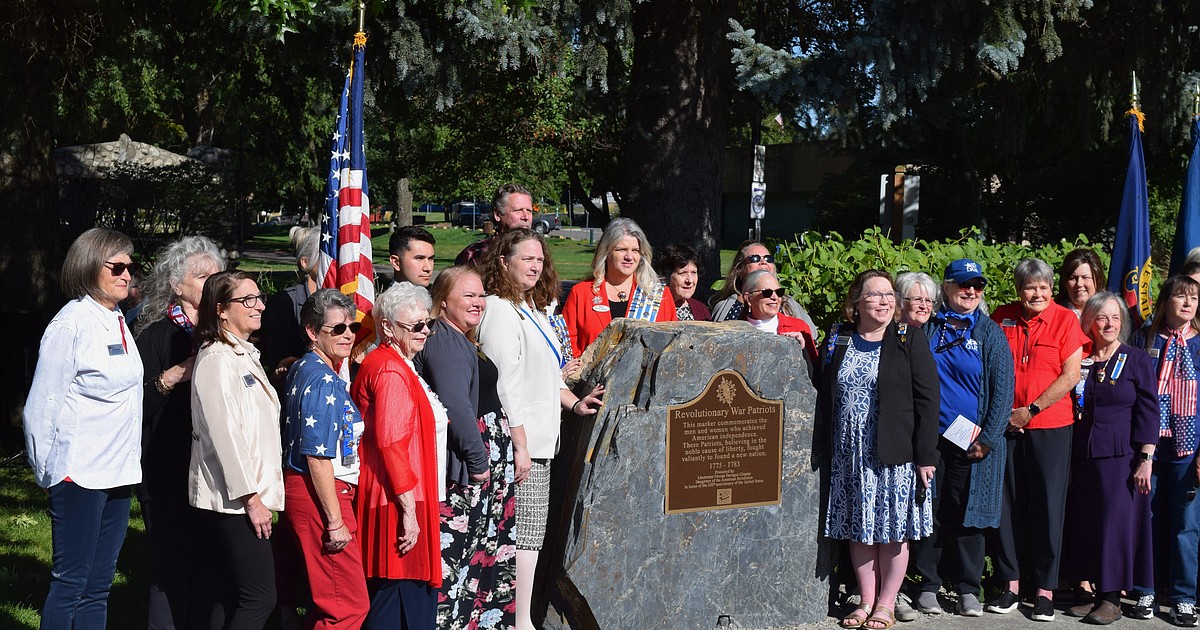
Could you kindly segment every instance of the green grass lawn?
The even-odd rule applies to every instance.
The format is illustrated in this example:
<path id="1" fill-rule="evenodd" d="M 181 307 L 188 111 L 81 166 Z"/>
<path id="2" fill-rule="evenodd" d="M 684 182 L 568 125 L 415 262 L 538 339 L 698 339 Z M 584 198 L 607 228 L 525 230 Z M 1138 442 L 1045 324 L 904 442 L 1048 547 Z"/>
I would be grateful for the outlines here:
<path id="1" fill-rule="evenodd" d="M 49 588 L 52 550 L 52 539 L 46 493 L 35 484 L 31 472 L 22 459 L 0 468 L 0 628 L 37 630 L 40 620 L 39 612 Z M 134 499 L 127 536 L 117 564 L 117 572 L 109 603 L 108 628 L 130 628 L 145 627 L 147 610 L 148 568 L 145 552 L 146 538 L 139 505 Z"/>

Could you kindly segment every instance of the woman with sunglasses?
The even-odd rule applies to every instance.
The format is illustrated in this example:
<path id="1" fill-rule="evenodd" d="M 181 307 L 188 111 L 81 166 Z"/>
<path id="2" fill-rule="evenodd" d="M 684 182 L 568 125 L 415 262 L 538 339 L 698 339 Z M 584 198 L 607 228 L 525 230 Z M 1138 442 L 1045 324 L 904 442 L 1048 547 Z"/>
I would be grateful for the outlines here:
<path id="1" fill-rule="evenodd" d="M 894 606 L 909 563 L 907 541 L 929 536 L 932 530 L 932 509 L 925 492 L 935 473 L 939 397 L 937 371 L 922 329 L 893 321 L 897 299 L 888 273 L 870 269 L 858 275 L 848 291 L 843 307 L 848 323 L 833 325 L 823 348 L 822 369 L 818 390 L 817 443 L 832 449 L 827 455 L 830 482 L 824 532 L 830 538 L 848 541 L 850 559 L 860 588 L 861 604 L 840 622 L 843 628 L 889 629 L 895 622 Z"/>
<path id="2" fill-rule="evenodd" d="M 152 629 L 186 628 L 191 624 L 193 568 L 197 555 L 196 519 L 186 497 L 192 436 L 191 380 L 195 357 L 193 338 L 204 283 L 209 276 L 224 269 L 225 263 L 213 241 L 203 236 L 189 236 L 168 245 L 159 252 L 152 272 L 147 276 L 145 305 L 136 325 L 138 349 L 144 365 L 143 480 L 136 490 L 143 514 L 149 546 L 150 584 L 148 626 Z"/>
<path id="3" fill-rule="evenodd" d="M 765 245 L 757 241 L 749 240 L 742 243 L 732 262 L 731 267 L 725 278 L 723 287 L 712 299 L 712 321 L 717 322 L 744 319 L 746 307 L 742 293 L 744 280 L 750 273 L 763 270 L 777 273 L 775 257 Z M 785 296 L 782 311 L 786 315 L 803 320 L 813 330 L 817 329 L 808 313 L 794 299 Z"/>
<path id="4" fill-rule="evenodd" d="M 188 493 L 210 548 L 205 555 L 210 565 L 210 574 L 201 580 L 205 593 L 201 605 L 211 613 L 212 627 L 261 629 L 275 606 L 275 575 L 271 542 L 273 512 L 283 510 L 284 501 L 279 424 L 280 404 L 259 359 L 259 352 L 249 339 L 260 327 L 265 298 L 250 275 L 239 271 L 224 271 L 211 275 L 204 284 L 193 337 L 199 349 L 194 365 L 192 395 L 193 431 Z"/>
<path id="5" fill-rule="evenodd" d="M 438 591 L 442 584 L 441 543 L 439 529 L 439 502 L 446 500 L 446 437 L 448 418 L 446 409 L 414 369 L 413 358 L 423 349 L 431 333 L 429 315 L 432 302 L 426 288 L 399 281 L 379 296 L 373 308 L 380 345 L 366 356 L 351 387 L 351 397 L 361 412 L 365 428 L 359 450 L 361 460 L 356 509 L 363 563 L 371 606 L 362 628 L 392 630 L 396 628 L 419 630 L 434 628 Z"/>
<path id="6" fill-rule="evenodd" d="M 354 320 L 358 310 L 351 299 L 336 289 L 328 288 L 315 291 L 304 303 L 299 319 L 310 341 L 311 350 L 291 365 L 285 386 L 286 396 L 283 433 L 284 445 L 284 476 L 287 509 L 285 515 L 305 566 L 312 598 L 305 627 L 321 630 L 361 627 L 369 606 L 353 504 L 357 491 L 359 472 L 358 444 L 363 430 L 362 418 L 348 393 L 349 385 L 339 376 L 343 362 L 349 357 L 362 324 Z"/>
<path id="7" fill-rule="evenodd" d="M 998 308 L 991 318 L 1000 325 L 1008 343 L 1015 371 L 1014 400 L 1006 435 L 1006 465 L 1003 507 L 994 549 L 990 550 L 996 577 L 1008 587 L 986 607 L 989 612 L 1005 614 L 1018 608 L 1021 576 L 1031 576 L 1036 590 L 1032 617 L 1035 621 L 1054 621 L 1053 591 L 1058 583 L 1074 415 L 1067 394 L 1078 384 L 1084 343 L 1089 343 L 1073 313 L 1050 299 L 1055 274 L 1049 264 L 1037 259 L 1024 259 L 1013 268 L 1018 301 Z"/>
<path id="8" fill-rule="evenodd" d="M 758 330 L 778 334 L 795 339 L 800 345 L 811 368 L 816 363 L 817 353 L 811 329 L 802 320 L 780 313 L 783 302 L 786 297 L 775 274 L 765 270 L 749 273 L 744 282 L 745 290 L 743 298 L 748 307 L 746 311 L 746 320 Z"/>
<path id="9" fill-rule="evenodd" d="M 515 544 L 513 465 L 512 442 L 507 420 L 497 392 L 498 369 L 493 361 L 476 346 L 477 328 L 485 310 L 483 282 L 476 267 L 463 265 L 441 270 L 432 286 L 434 333 L 414 359 L 417 370 L 444 403 L 450 420 L 447 438 L 448 464 L 446 498 L 441 507 L 442 572 L 443 580 L 436 619 L 439 629 L 458 630 L 490 623 L 505 628 L 514 624 Z"/>
<path id="10" fill-rule="evenodd" d="M 652 251 L 644 231 L 632 219 L 618 218 L 609 223 L 597 245 L 592 264 L 592 279 L 574 285 L 564 303 L 562 313 L 574 356 L 579 357 L 613 319 L 622 317 L 647 321 L 676 321 L 676 310 L 673 296 L 660 281 L 651 266 Z"/>
<path id="11" fill-rule="evenodd" d="M 43 628 L 105 627 L 109 593 L 127 527 L 132 487 L 141 481 L 142 360 L 118 305 L 128 294 L 131 276 L 133 244 L 127 236 L 109 229 L 93 228 L 80 235 L 69 249 L 63 263 L 61 282 L 64 293 L 73 298 L 55 316 L 42 335 L 36 369 L 23 413 L 26 450 L 37 484 L 47 490 L 53 540 L 53 569 L 41 619 Z"/>
<path id="12" fill-rule="evenodd" d="M 942 612 L 937 596 L 943 584 L 941 566 L 958 596 L 956 613 L 974 618 L 983 615 L 980 597 L 985 555 L 985 530 L 997 528 L 1000 522 L 1006 443 L 1003 437 L 1012 407 L 1013 370 L 1007 342 L 999 326 L 987 317 L 984 296 L 986 283 L 981 265 L 972 260 L 959 258 L 945 267 L 940 294 L 941 303 L 924 328 L 937 367 L 940 385 L 939 424 L 938 458 L 932 495 L 935 521 L 933 536 L 911 543 L 914 570 L 922 577 L 915 603 L 920 611 L 929 615 Z M 978 434 L 972 439 L 954 438 L 962 426 Z"/>
<path id="13" fill-rule="evenodd" d="M 531 630 L 530 607 L 535 571 L 545 534 L 549 503 L 551 462 L 558 450 L 559 430 L 563 409 L 582 416 L 596 414 L 604 389 L 599 385 L 581 399 L 564 385 L 561 369 L 567 361 L 547 314 L 558 291 L 558 280 L 542 237 L 526 227 L 504 231 L 490 247 L 482 263 L 488 295 L 486 310 L 479 327 L 480 346 L 495 363 L 499 374 L 498 393 L 509 418 L 514 452 L 516 491 L 516 629 Z"/>

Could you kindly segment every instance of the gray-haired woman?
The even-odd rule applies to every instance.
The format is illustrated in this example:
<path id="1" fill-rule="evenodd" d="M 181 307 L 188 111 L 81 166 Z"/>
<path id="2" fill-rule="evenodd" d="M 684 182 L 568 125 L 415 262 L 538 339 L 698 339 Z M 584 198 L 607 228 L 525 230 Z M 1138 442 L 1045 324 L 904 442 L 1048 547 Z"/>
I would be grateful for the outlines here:
<path id="1" fill-rule="evenodd" d="M 191 592 L 196 538 L 195 519 L 187 500 L 187 486 L 192 432 L 191 409 L 191 379 L 196 350 L 192 338 L 205 279 L 226 266 L 214 242 L 203 236 L 187 236 L 161 249 L 146 283 L 147 291 L 137 329 L 137 345 L 144 367 L 144 395 L 142 437 L 143 452 L 142 461 L 143 481 L 137 488 L 150 546 L 149 628 L 189 627 L 192 613 Z"/>
<path id="2" fill-rule="evenodd" d="M 335 288 L 316 290 L 301 307 L 300 322 L 310 340 L 311 350 L 291 365 L 285 388 L 287 396 L 284 409 L 283 452 L 286 517 L 302 556 L 313 600 L 307 615 L 309 628 L 355 628 L 361 626 L 369 607 L 353 504 L 356 495 L 360 468 L 358 446 L 363 429 L 362 417 L 350 397 L 347 383 L 339 376 L 341 365 L 349 358 L 361 323 L 355 321 L 357 310 L 352 300 Z"/>
<path id="3" fill-rule="evenodd" d="M 653 254 L 644 231 L 632 219 L 620 218 L 611 222 L 606 228 L 597 246 L 593 261 L 593 273 L 590 281 L 581 282 L 574 286 L 565 301 L 562 313 L 569 336 L 573 353 L 578 358 L 614 318 L 625 317 L 647 321 L 677 321 L 676 308 L 671 294 L 659 280 L 651 265 Z"/>
<path id="4" fill-rule="evenodd" d="M 132 486 L 141 481 L 139 432 L 142 410 L 142 363 L 134 340 L 117 305 L 127 296 L 131 274 L 133 245 L 127 236 L 109 229 L 93 228 L 80 235 L 69 249 L 63 263 L 62 286 L 64 293 L 74 298 L 59 311 L 47 327 L 41 339 L 38 362 L 23 414 L 26 447 L 36 483 L 48 491 L 53 544 L 53 569 L 41 620 L 42 628 L 105 627 L 109 593 L 127 527 Z"/>
<path id="5" fill-rule="evenodd" d="M 1032 618 L 1038 621 L 1054 620 L 1053 591 L 1058 581 L 1072 436 L 1073 412 L 1067 394 L 1078 383 L 1084 344 L 1088 341 L 1073 312 L 1053 302 L 1054 271 L 1046 262 L 1036 259 L 1024 259 L 1013 269 L 1018 301 L 998 308 L 991 318 L 1000 325 L 1007 340 L 1014 365 L 1015 379 L 1014 399 L 1006 437 L 1007 456 L 1002 516 L 995 547 L 991 551 L 997 579 L 1007 583 L 1007 590 L 986 607 L 991 613 L 1009 613 L 1018 607 L 1019 579 L 1023 573 L 1033 576 L 1037 592 Z"/>
<path id="6" fill-rule="evenodd" d="M 903 323 L 918 327 L 923 326 L 928 322 L 940 297 L 940 292 L 936 283 L 932 277 L 925 273 L 919 272 L 907 272 L 899 274 L 896 278 L 895 287 L 898 298 L 897 313 L 897 320 Z"/>

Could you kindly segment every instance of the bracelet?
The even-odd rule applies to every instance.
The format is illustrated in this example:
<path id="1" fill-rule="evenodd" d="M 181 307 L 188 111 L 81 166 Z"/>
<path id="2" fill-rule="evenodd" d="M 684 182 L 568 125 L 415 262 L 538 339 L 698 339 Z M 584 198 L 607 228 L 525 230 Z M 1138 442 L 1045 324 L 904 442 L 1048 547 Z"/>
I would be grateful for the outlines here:
<path id="1" fill-rule="evenodd" d="M 163 396 L 169 395 L 173 391 L 173 387 L 167 387 L 163 379 L 165 372 L 166 371 L 162 371 L 158 376 L 154 383 L 156 388 L 160 394 L 165 395 Z"/>
<path id="2" fill-rule="evenodd" d="M 345 527 L 344 521 L 343 523 L 342 523 L 335 527 L 328 527 L 327 530 L 328 532 L 336 531 Z"/>
<path id="3" fill-rule="evenodd" d="M 577 399 L 572 405 L 570 409 L 571 413 L 576 413 L 575 409 L 577 405 L 581 402 L 583 402 L 582 399 Z"/>

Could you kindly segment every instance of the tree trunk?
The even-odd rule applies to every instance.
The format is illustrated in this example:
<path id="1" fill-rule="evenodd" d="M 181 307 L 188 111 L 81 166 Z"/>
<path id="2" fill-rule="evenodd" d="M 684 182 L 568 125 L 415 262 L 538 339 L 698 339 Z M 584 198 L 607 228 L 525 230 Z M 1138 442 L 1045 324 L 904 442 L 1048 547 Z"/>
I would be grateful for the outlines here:
<path id="1" fill-rule="evenodd" d="M 719 259 L 720 204 L 723 185 L 723 155 L 727 138 L 732 78 L 729 42 L 724 38 L 735 6 L 730 0 L 658 0 L 636 4 L 632 16 L 634 46 L 623 151 L 623 189 L 621 214 L 637 221 L 657 249 L 671 243 L 685 243 L 698 251 L 704 271 L 700 284 L 703 293 L 720 274 Z"/>
<path id="2" fill-rule="evenodd" d="M 396 200 L 396 205 L 393 215 L 393 219 L 390 223 L 393 228 L 413 225 L 413 197 L 410 186 L 410 180 L 406 177 L 402 177 L 397 181 Z"/>

